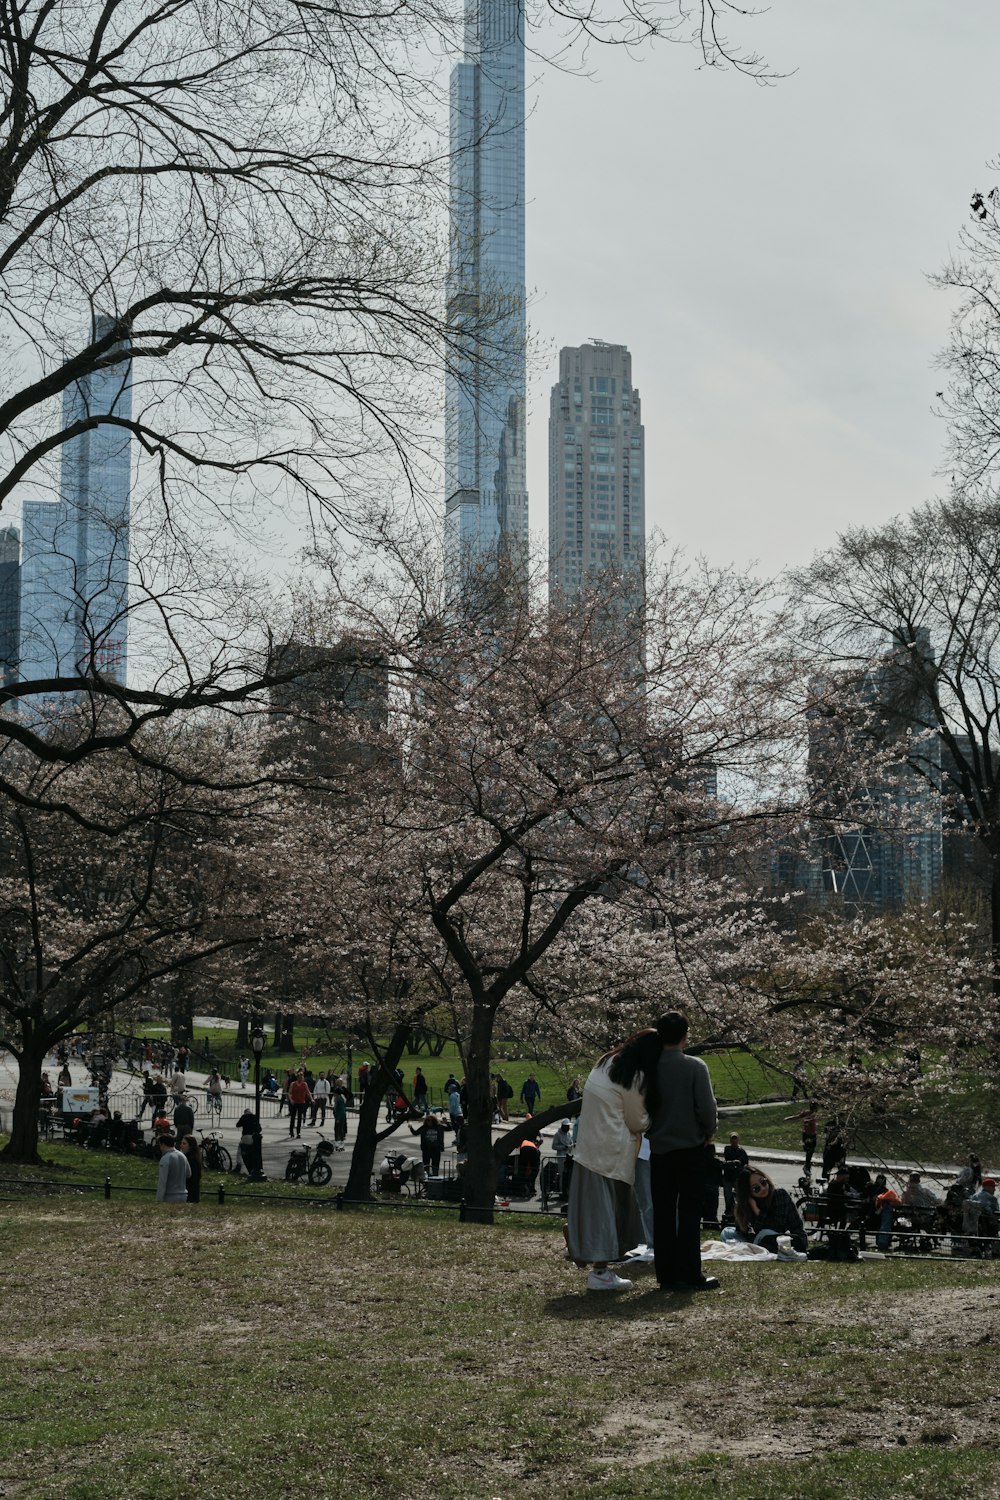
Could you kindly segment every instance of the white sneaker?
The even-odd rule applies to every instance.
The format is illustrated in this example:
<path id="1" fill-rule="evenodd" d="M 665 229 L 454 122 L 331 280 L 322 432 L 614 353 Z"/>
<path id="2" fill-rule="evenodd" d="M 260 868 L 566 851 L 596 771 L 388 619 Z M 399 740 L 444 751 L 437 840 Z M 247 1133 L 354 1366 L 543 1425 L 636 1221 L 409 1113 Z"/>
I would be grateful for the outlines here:
<path id="1" fill-rule="evenodd" d="M 808 1254 L 805 1252 L 800 1252 L 790 1247 L 787 1248 L 779 1247 L 776 1254 L 779 1261 L 796 1262 L 802 1262 L 808 1260 Z"/>
<path id="2" fill-rule="evenodd" d="M 588 1275 L 587 1282 L 587 1289 L 599 1291 L 623 1291 L 631 1289 L 633 1284 L 630 1280 L 618 1277 L 610 1268 L 600 1272 L 592 1270 Z"/>

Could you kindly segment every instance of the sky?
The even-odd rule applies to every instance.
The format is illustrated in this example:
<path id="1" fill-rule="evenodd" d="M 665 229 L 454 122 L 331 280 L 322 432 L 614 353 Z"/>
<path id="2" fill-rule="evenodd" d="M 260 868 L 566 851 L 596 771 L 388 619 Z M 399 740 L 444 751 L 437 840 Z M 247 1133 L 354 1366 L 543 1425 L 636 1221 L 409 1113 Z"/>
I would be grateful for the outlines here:
<path id="1" fill-rule="evenodd" d="M 732 72 L 703 69 L 694 50 L 661 42 L 637 58 L 618 48 L 591 47 L 583 76 L 532 63 L 527 134 L 527 270 L 533 343 L 529 376 L 528 481 L 532 532 L 545 533 L 548 405 L 560 348 L 596 337 L 629 346 L 646 429 L 646 521 L 691 554 L 772 571 L 803 563 L 850 525 L 879 523 L 941 493 L 946 427 L 932 409 L 943 380 L 934 362 L 947 337 L 952 302 L 925 279 L 956 251 L 972 193 L 1000 183 L 986 163 L 1000 156 L 1000 114 L 994 77 L 1000 37 L 997 0 L 775 0 L 768 11 L 729 29 L 786 77 L 765 88 Z"/>

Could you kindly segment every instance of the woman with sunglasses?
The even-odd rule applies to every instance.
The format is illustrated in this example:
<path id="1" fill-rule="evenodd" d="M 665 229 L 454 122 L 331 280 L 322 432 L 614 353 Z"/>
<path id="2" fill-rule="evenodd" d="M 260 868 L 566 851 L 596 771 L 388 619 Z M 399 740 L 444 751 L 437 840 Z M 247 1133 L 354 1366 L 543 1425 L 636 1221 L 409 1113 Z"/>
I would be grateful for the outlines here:
<path id="1" fill-rule="evenodd" d="M 731 1236 L 740 1242 L 759 1244 L 782 1260 L 801 1260 L 806 1258 L 808 1244 L 802 1220 L 788 1192 L 775 1186 L 769 1177 L 759 1169 L 748 1167 L 740 1172 L 736 1183 L 734 1217 L 736 1230 Z M 790 1238 L 792 1248 L 788 1250 L 779 1248 L 778 1236 Z M 724 1231 L 725 1238 L 731 1231 Z"/>

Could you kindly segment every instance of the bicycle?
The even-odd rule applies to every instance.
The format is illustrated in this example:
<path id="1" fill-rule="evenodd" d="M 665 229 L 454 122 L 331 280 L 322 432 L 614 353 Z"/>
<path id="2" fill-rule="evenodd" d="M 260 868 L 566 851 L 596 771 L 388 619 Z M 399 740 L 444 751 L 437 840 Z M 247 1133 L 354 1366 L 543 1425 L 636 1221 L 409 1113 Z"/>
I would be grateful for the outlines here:
<path id="1" fill-rule="evenodd" d="M 222 1117 L 222 1095 L 209 1093 L 206 1096 L 206 1109 L 209 1116 L 214 1112 L 220 1121 Z"/>
<path id="2" fill-rule="evenodd" d="M 210 1170 L 228 1173 L 232 1171 L 233 1161 L 231 1154 L 222 1144 L 214 1132 L 207 1136 L 202 1131 L 201 1136 L 201 1149 L 205 1167 Z"/>
<path id="3" fill-rule="evenodd" d="M 163 1107 L 165 1112 L 168 1116 L 172 1116 L 175 1106 L 180 1102 L 186 1103 L 191 1109 L 193 1115 L 197 1116 L 199 1105 L 197 1096 L 185 1093 L 178 1097 L 169 1095 Z"/>
<path id="4" fill-rule="evenodd" d="M 326 1186 L 332 1178 L 332 1168 L 326 1158 L 341 1148 L 320 1135 L 320 1142 L 314 1148 L 308 1145 L 298 1144 L 292 1149 L 285 1172 L 285 1180 L 290 1183 L 301 1181 L 304 1176 L 312 1186 Z"/>

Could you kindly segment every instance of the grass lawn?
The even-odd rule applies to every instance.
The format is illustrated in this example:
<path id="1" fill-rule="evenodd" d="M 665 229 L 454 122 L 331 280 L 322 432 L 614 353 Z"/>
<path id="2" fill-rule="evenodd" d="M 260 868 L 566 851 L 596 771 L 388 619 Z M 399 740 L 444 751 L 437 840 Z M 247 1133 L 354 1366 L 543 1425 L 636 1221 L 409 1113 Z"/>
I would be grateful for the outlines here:
<path id="1" fill-rule="evenodd" d="M 344 1500 L 415 1494 L 454 1500 L 576 1500 L 579 1496 L 748 1500 L 868 1500 L 869 1496 L 1000 1497 L 1000 1471 L 994 1445 L 996 1344 L 1000 1337 L 1000 1267 L 969 1262 L 722 1266 L 723 1296 L 660 1297 L 642 1271 L 633 1292 L 620 1297 L 584 1293 L 582 1274 L 561 1260 L 558 1224 L 461 1225 L 443 1215 L 201 1206 L 178 1209 L 82 1199 L 3 1203 L 5 1365 L 9 1374 L 0 1394 L 0 1492 L 6 1500 L 185 1500 L 251 1496 L 274 1500 L 322 1488 Z"/>
<path id="2" fill-rule="evenodd" d="M 786 1096 L 790 1086 L 787 1074 L 768 1067 L 747 1054 L 735 1051 L 707 1054 L 706 1058 L 719 1099 L 736 1103 L 756 1101 L 769 1096 Z M 516 1097 L 529 1073 L 533 1071 L 542 1090 L 542 1103 L 544 1107 L 565 1099 L 567 1087 L 574 1076 L 584 1078 L 596 1059 L 582 1059 L 555 1066 L 540 1057 L 508 1057 L 498 1050 L 494 1062 L 514 1088 Z M 305 1053 L 313 1070 L 342 1072 L 346 1066 L 346 1048 L 329 1050 L 330 1033 L 303 1025 L 295 1030 L 296 1052 L 279 1052 L 270 1047 L 274 1028 L 267 1028 L 268 1047 L 262 1065 L 271 1067 L 280 1079 L 285 1068 L 299 1066 Z M 408 1085 L 419 1064 L 438 1100 L 450 1071 L 462 1077 L 462 1061 L 455 1043 L 447 1043 L 440 1057 L 430 1057 L 424 1052 L 414 1058 L 405 1053 L 400 1063 Z M 236 1030 L 229 1028 L 211 1028 L 199 1025 L 194 1029 L 197 1047 L 207 1041 L 212 1053 L 226 1060 L 226 1065 L 235 1073 L 239 1055 L 235 1045 Z M 143 1035 L 166 1036 L 169 1031 L 165 1020 L 144 1030 Z M 355 1076 L 358 1064 L 369 1054 L 356 1047 L 354 1053 Z"/>
<path id="3" fill-rule="evenodd" d="M 943 1096 L 925 1095 L 908 1108 L 903 1104 L 880 1114 L 860 1115 L 847 1133 L 851 1152 L 875 1160 L 910 1160 L 925 1164 L 946 1163 L 964 1164 L 969 1150 L 976 1150 L 988 1169 L 1000 1169 L 1000 1099 L 994 1085 L 970 1076 L 962 1092 Z M 724 1142 L 733 1130 L 753 1146 L 800 1150 L 801 1132 L 798 1122 L 784 1122 L 784 1117 L 793 1112 L 793 1106 L 785 1104 L 724 1116 L 720 1122 L 717 1140 Z M 821 1109 L 820 1150 L 824 1114 Z"/>

